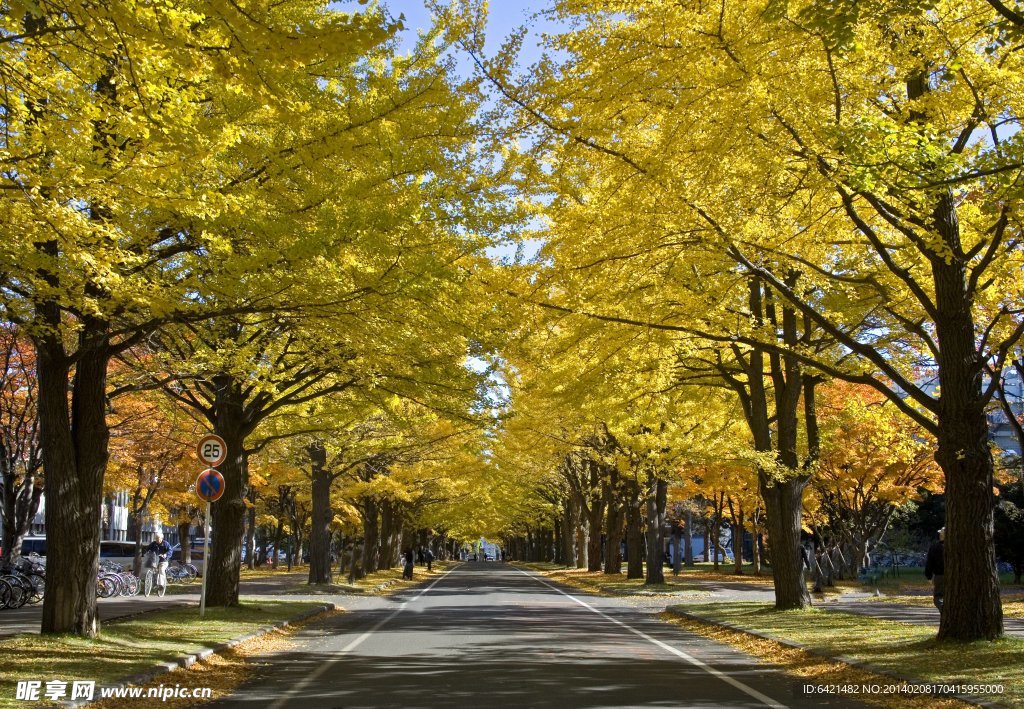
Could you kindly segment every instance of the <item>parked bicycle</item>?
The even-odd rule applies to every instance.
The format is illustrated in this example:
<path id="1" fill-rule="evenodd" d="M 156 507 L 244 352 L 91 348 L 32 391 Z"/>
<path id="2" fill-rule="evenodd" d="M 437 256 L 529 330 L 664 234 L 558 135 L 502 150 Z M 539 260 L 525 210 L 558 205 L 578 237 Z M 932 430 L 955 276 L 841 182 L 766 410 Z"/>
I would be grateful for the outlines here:
<path id="1" fill-rule="evenodd" d="M 29 561 L 23 559 L 16 564 L 0 568 L 0 576 L 7 586 L 3 593 L 5 607 L 20 607 L 26 604 L 36 604 L 42 601 L 45 590 L 45 579 L 43 575 L 37 572 Z"/>
<path id="2" fill-rule="evenodd" d="M 191 564 L 183 564 L 177 561 L 171 561 L 166 570 L 167 579 L 169 583 L 188 583 L 196 579 L 198 574 L 197 568 Z"/>
<path id="3" fill-rule="evenodd" d="M 133 573 L 127 572 L 118 564 L 101 560 L 100 571 L 97 577 L 97 597 L 106 598 L 117 596 L 123 596 L 127 597 L 137 595 L 140 589 L 140 580 Z"/>

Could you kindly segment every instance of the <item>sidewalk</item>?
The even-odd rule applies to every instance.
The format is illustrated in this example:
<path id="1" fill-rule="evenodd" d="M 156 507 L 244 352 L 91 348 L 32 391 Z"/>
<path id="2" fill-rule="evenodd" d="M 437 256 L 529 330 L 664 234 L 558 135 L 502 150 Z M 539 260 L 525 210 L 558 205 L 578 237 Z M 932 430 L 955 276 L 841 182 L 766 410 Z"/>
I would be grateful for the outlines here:
<path id="1" fill-rule="evenodd" d="M 939 610 L 933 606 L 924 606 L 890 602 L 828 600 L 814 604 L 822 610 L 851 613 L 886 620 L 898 621 L 938 628 L 939 622 Z M 1004 618 L 1004 629 L 1006 637 L 1024 638 L 1024 619 Z"/>
<path id="2" fill-rule="evenodd" d="M 280 571 L 271 576 L 263 576 L 248 579 L 243 577 L 240 582 L 240 597 L 268 597 L 286 599 L 337 602 L 341 599 L 368 595 L 392 585 L 390 581 L 371 588 L 354 587 L 343 584 L 337 585 L 326 591 L 311 590 L 307 592 L 300 586 L 308 574 L 305 570 L 290 572 Z M 198 607 L 201 584 L 194 582 L 186 585 L 171 585 L 169 594 L 161 598 L 155 595 L 98 599 L 97 606 L 101 622 L 127 617 L 147 612 L 191 605 Z M 15 609 L 0 610 L 0 638 L 11 636 L 22 633 L 39 633 L 42 614 L 42 603 Z"/>
<path id="3" fill-rule="evenodd" d="M 880 600 L 870 590 L 859 590 L 847 590 L 840 596 L 827 595 L 823 598 L 819 596 L 813 596 L 814 607 L 827 611 L 851 613 L 884 620 L 898 621 L 939 628 L 939 611 L 932 605 L 916 605 Z M 737 601 L 774 603 L 774 592 L 771 587 L 741 582 L 705 581 L 692 577 L 686 580 L 709 591 L 709 597 L 688 599 L 687 604 L 697 604 L 708 601 Z M 1004 617 L 1004 628 L 1006 637 L 1024 638 L 1024 620 Z"/>
<path id="4" fill-rule="evenodd" d="M 147 612 L 191 605 L 198 607 L 201 586 L 199 582 L 183 585 L 172 585 L 168 595 L 161 597 L 154 595 L 146 596 L 102 598 L 96 601 L 101 622 L 127 617 Z M 23 633 L 39 633 L 42 615 L 42 603 L 15 609 L 0 610 L 0 638 Z M 298 578 L 298 574 L 282 573 L 274 578 L 241 579 L 240 594 L 246 596 L 282 596 L 286 588 Z"/>
<path id="5" fill-rule="evenodd" d="M 125 598 L 121 597 L 97 600 L 97 607 L 101 622 L 156 610 L 162 610 L 199 603 L 198 586 L 194 594 L 166 596 L 162 598 L 155 595 L 149 597 L 141 596 Z M 42 615 L 42 603 L 34 605 L 27 605 L 17 609 L 8 609 L 0 611 L 0 638 L 23 633 L 39 633 Z"/>

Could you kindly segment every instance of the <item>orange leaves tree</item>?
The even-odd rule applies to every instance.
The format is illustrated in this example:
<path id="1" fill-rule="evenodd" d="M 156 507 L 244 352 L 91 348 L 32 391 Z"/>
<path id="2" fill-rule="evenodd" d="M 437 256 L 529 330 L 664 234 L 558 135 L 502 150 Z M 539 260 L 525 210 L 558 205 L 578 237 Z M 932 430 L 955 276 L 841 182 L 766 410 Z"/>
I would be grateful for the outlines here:
<path id="1" fill-rule="evenodd" d="M 107 418 L 107 424 L 111 432 L 110 460 L 104 482 L 106 492 L 128 491 L 129 538 L 136 541 L 136 566 L 141 560 L 142 529 L 147 517 L 176 522 L 173 515 L 181 505 L 180 496 L 185 495 L 200 470 L 193 453 L 195 441 L 201 436 L 199 424 L 186 411 L 157 392 L 132 392 L 117 398 Z M 187 538 L 181 540 L 184 546 L 188 543 Z"/>
<path id="2" fill-rule="evenodd" d="M 853 573 L 868 565 L 870 548 L 881 540 L 898 510 L 920 497 L 921 490 L 938 491 L 942 490 L 942 473 L 934 459 L 934 440 L 930 435 L 887 403 L 883 396 L 869 386 L 835 382 L 824 388 L 820 413 L 822 441 L 818 470 L 811 483 L 819 528 L 849 551 L 846 557 Z"/>
<path id="3" fill-rule="evenodd" d="M 1 563 L 8 563 L 20 554 L 21 542 L 28 531 L 32 520 L 38 509 L 42 493 L 42 462 L 37 411 L 37 385 L 35 369 L 35 356 L 30 344 L 14 327 L 4 326 L 0 328 L 0 437 L 0 516 L 2 520 Z"/>

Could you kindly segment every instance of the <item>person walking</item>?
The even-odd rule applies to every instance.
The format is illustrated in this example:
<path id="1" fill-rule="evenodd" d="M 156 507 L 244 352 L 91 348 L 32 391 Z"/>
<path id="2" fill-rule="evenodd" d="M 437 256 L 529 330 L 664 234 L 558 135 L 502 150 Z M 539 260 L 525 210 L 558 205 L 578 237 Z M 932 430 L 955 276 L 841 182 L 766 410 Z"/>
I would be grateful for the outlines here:
<path id="1" fill-rule="evenodd" d="M 432 571 L 432 563 L 434 559 L 434 555 L 431 549 L 427 548 L 424 555 L 426 562 L 426 564 L 428 571 Z"/>
<path id="2" fill-rule="evenodd" d="M 411 548 L 407 548 L 403 555 L 404 561 L 403 577 L 409 580 L 413 580 L 414 556 Z"/>
<path id="3" fill-rule="evenodd" d="M 932 544 L 928 551 L 924 571 L 926 578 L 933 581 L 933 601 L 935 605 L 941 612 L 943 608 L 944 594 L 944 545 L 945 527 L 938 530 L 938 540 Z"/>

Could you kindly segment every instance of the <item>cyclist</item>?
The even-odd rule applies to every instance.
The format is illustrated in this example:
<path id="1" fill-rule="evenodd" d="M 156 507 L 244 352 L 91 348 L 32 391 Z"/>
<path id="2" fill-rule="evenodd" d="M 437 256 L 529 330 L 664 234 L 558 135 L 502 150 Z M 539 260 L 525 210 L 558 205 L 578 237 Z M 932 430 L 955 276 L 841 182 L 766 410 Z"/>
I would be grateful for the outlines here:
<path id="1" fill-rule="evenodd" d="M 156 560 L 156 574 L 155 585 L 161 589 L 166 589 L 167 580 L 166 577 L 166 571 L 171 555 L 171 545 L 164 540 L 162 532 L 156 531 L 154 540 L 145 550 L 146 554 L 154 553 Z"/>

